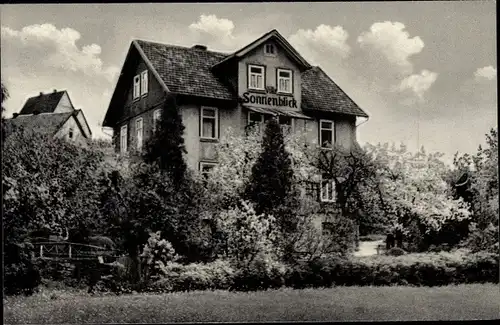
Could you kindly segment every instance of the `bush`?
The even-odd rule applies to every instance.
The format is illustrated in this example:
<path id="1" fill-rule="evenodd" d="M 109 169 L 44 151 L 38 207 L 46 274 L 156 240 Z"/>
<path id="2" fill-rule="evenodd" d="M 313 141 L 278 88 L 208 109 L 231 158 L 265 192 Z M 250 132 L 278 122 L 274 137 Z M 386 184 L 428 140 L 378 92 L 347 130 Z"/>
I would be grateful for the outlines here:
<path id="1" fill-rule="evenodd" d="M 492 253 L 484 252 L 473 254 L 466 254 L 460 250 L 452 253 L 443 252 L 438 254 L 408 254 L 396 257 L 380 255 L 370 257 L 348 260 L 343 259 L 321 258 L 310 261 L 298 263 L 287 272 L 286 285 L 294 288 L 317 287 L 329 287 L 333 285 L 343 285 L 347 286 L 354 285 L 403 285 L 432 286 L 465 283 L 489 282 L 498 283 L 499 277 L 499 265 L 498 256 Z"/>
<path id="2" fill-rule="evenodd" d="M 167 264 L 161 267 L 162 274 L 161 278 L 149 285 L 147 289 L 149 291 L 159 293 L 178 291 L 228 289 L 232 286 L 232 282 L 234 271 L 229 262 L 224 260 L 218 260 L 213 262 L 205 264 L 199 263 L 193 263 L 185 265 L 173 262 Z"/>
<path id="3" fill-rule="evenodd" d="M 393 256 L 400 256 L 406 254 L 406 253 L 402 248 L 396 247 L 394 247 L 390 249 L 386 252 L 386 255 Z"/>
<path id="4" fill-rule="evenodd" d="M 232 290 L 243 291 L 263 290 L 271 288 L 279 288 L 285 285 L 286 266 L 280 262 L 279 262 L 268 256 L 261 254 L 259 256 L 246 266 L 236 271 L 233 282 Z"/>

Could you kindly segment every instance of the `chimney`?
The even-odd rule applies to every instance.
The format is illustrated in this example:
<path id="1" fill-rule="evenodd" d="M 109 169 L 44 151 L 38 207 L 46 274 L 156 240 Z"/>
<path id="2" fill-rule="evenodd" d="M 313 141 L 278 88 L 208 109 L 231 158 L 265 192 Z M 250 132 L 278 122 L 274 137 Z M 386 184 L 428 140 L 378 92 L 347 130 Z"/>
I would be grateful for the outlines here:
<path id="1" fill-rule="evenodd" d="M 13 113 L 13 118 L 17 118 L 15 117 L 19 116 L 19 113 Z"/>
<path id="2" fill-rule="evenodd" d="M 198 44 L 196 45 L 195 45 L 191 48 L 198 50 L 206 51 L 207 50 L 207 46 Z"/>
<path id="3" fill-rule="evenodd" d="M 56 93 L 57 91 L 57 89 L 53 89 L 53 93 Z"/>
<path id="4" fill-rule="evenodd" d="M 39 96 L 43 96 L 43 92 L 41 92 L 40 91 Z"/>

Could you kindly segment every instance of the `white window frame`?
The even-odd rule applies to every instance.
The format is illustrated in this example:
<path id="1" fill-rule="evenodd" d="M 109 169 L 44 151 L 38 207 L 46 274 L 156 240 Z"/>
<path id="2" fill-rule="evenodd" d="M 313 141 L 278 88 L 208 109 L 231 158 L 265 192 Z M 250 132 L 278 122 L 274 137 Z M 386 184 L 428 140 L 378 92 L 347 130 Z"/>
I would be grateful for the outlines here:
<path id="1" fill-rule="evenodd" d="M 328 120 L 320 119 L 319 122 L 319 139 L 320 147 L 323 149 L 333 149 L 333 148 L 335 144 L 335 122 L 332 120 Z M 323 146 L 322 131 L 324 130 L 331 131 L 332 135 L 332 140 L 331 147 L 325 147 Z M 322 126 L 323 122 L 327 122 L 332 124 L 330 125 L 332 125 L 330 129 L 324 128 Z"/>
<path id="2" fill-rule="evenodd" d="M 336 190 L 335 181 L 334 179 L 324 179 L 322 175 L 321 177 L 320 190 L 320 198 L 321 202 L 336 202 L 337 194 Z M 325 187 L 326 189 L 326 193 L 324 190 L 324 185 L 326 185 Z"/>
<path id="3" fill-rule="evenodd" d="M 293 93 L 293 74 L 292 70 L 288 69 L 277 68 L 277 91 L 278 93 L 291 94 Z M 281 79 L 285 80 L 289 80 L 290 89 L 288 91 L 281 89 L 280 85 L 281 85 L 280 81 Z M 289 73 L 289 77 L 282 77 L 280 76 L 280 72 L 287 72 Z"/>
<path id="4" fill-rule="evenodd" d="M 162 112 L 162 110 L 160 109 L 155 109 L 153 113 L 153 131 L 156 132 L 158 128 L 158 124 L 161 118 Z"/>
<path id="5" fill-rule="evenodd" d="M 128 138 L 128 127 L 127 125 L 123 125 L 120 130 L 120 152 L 123 153 L 127 152 Z"/>
<path id="6" fill-rule="evenodd" d="M 209 162 L 200 162 L 199 165 L 199 170 L 201 175 L 204 176 L 208 177 L 208 175 L 206 175 L 210 172 L 203 172 L 203 167 L 207 166 L 211 166 L 211 168 L 215 168 L 213 167 L 217 166 L 217 163 Z"/>
<path id="7" fill-rule="evenodd" d="M 148 70 L 145 70 L 141 72 L 141 84 L 140 89 L 141 87 L 140 94 L 142 96 L 143 96 L 147 95 L 148 91 Z"/>
<path id="8" fill-rule="evenodd" d="M 277 55 L 276 50 L 277 50 L 275 45 L 271 43 L 268 43 L 264 45 L 264 54 L 267 56 L 273 56 L 273 57 Z M 268 47 L 268 46 L 272 48 L 273 50 L 273 52 L 269 52 L 267 51 Z"/>
<path id="9" fill-rule="evenodd" d="M 219 129 L 218 131 L 219 125 L 219 119 L 218 108 L 216 107 L 201 106 L 200 111 L 200 138 L 203 139 L 209 139 L 213 140 L 219 138 Z M 203 122 L 205 118 L 207 119 L 211 119 L 215 120 L 215 133 L 213 137 L 211 136 L 205 136 L 203 133 Z M 205 110 L 212 110 L 215 112 L 215 116 L 205 116 L 204 113 Z"/>
<path id="10" fill-rule="evenodd" d="M 134 100 L 140 98 L 140 88 L 141 80 L 140 75 L 135 75 L 133 81 L 133 98 Z"/>
<path id="11" fill-rule="evenodd" d="M 144 126 L 142 117 L 135 119 L 135 124 L 136 142 L 137 150 L 140 151 L 142 151 L 144 139 L 144 130 L 143 126 Z M 140 133 L 139 131 L 140 129 Z"/>
<path id="12" fill-rule="evenodd" d="M 265 78 L 265 68 L 264 66 L 256 65 L 250 65 L 252 64 L 248 65 L 248 89 L 259 90 L 265 90 L 265 83 L 266 85 Z M 262 80 L 262 86 L 261 88 L 257 87 L 252 87 L 251 83 L 251 79 L 252 75 L 261 76 Z M 261 69 L 261 73 L 260 74 L 251 72 L 252 67 L 253 68 L 256 68 Z"/>

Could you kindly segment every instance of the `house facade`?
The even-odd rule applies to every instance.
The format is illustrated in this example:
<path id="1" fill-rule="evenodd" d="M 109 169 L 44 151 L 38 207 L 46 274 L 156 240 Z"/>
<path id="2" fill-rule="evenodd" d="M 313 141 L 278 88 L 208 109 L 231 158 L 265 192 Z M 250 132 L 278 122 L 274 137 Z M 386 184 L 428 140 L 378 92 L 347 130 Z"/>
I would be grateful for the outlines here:
<path id="1" fill-rule="evenodd" d="M 67 91 L 59 91 L 55 90 L 51 93 L 41 93 L 28 99 L 19 113 L 15 113 L 13 118 L 6 120 L 6 126 L 7 136 L 20 129 L 40 133 L 49 134 L 56 137 L 63 138 L 69 141 L 85 146 L 92 137 L 92 133 L 82 110 L 74 108 Z"/>
<path id="2" fill-rule="evenodd" d="M 367 114 L 350 99 L 320 67 L 310 65 L 276 30 L 272 30 L 250 44 L 231 54 L 210 51 L 204 46 L 183 47 L 138 40 L 132 41 L 102 126 L 113 128 L 115 149 L 119 152 L 125 153 L 131 150 L 142 150 L 147 140 L 151 138 L 167 96 L 174 95 L 185 127 L 184 138 L 187 151 L 186 159 L 189 167 L 206 173 L 218 162 L 214 146 L 229 128 L 244 134 L 249 125 L 260 126 L 271 117 L 277 118 L 287 132 L 298 132 L 305 133 L 309 142 L 327 150 L 338 144 L 348 149 L 356 142 L 356 125 L 360 118 L 368 118 Z M 333 181 L 321 187 L 321 201 L 335 201 Z"/>

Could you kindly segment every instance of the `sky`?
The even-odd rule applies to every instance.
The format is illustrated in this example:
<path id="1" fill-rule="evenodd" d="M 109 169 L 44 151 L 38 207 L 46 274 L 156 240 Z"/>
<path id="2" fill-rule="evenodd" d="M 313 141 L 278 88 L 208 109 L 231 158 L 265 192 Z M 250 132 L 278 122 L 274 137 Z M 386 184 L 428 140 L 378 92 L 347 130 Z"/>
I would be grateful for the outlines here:
<path id="1" fill-rule="evenodd" d="M 83 109 L 96 137 L 107 137 L 108 131 L 103 132 L 101 125 L 132 39 L 142 39 L 184 46 L 204 44 L 211 50 L 231 53 L 275 28 L 313 65 L 318 65 L 371 117 L 357 129 L 359 143 L 404 143 L 411 151 L 423 145 L 427 152 L 443 152 L 449 162 L 454 152 L 475 153 L 490 128 L 497 126 L 496 6 L 494 1 L 443 1 L 421 2 L 404 2 L 236 3 L 127 4 L 89 4 L 1 5 L 1 76 L 11 95 L 5 103 L 7 117 L 20 110 L 28 98 L 54 89 L 67 90 L 75 107 Z"/>

